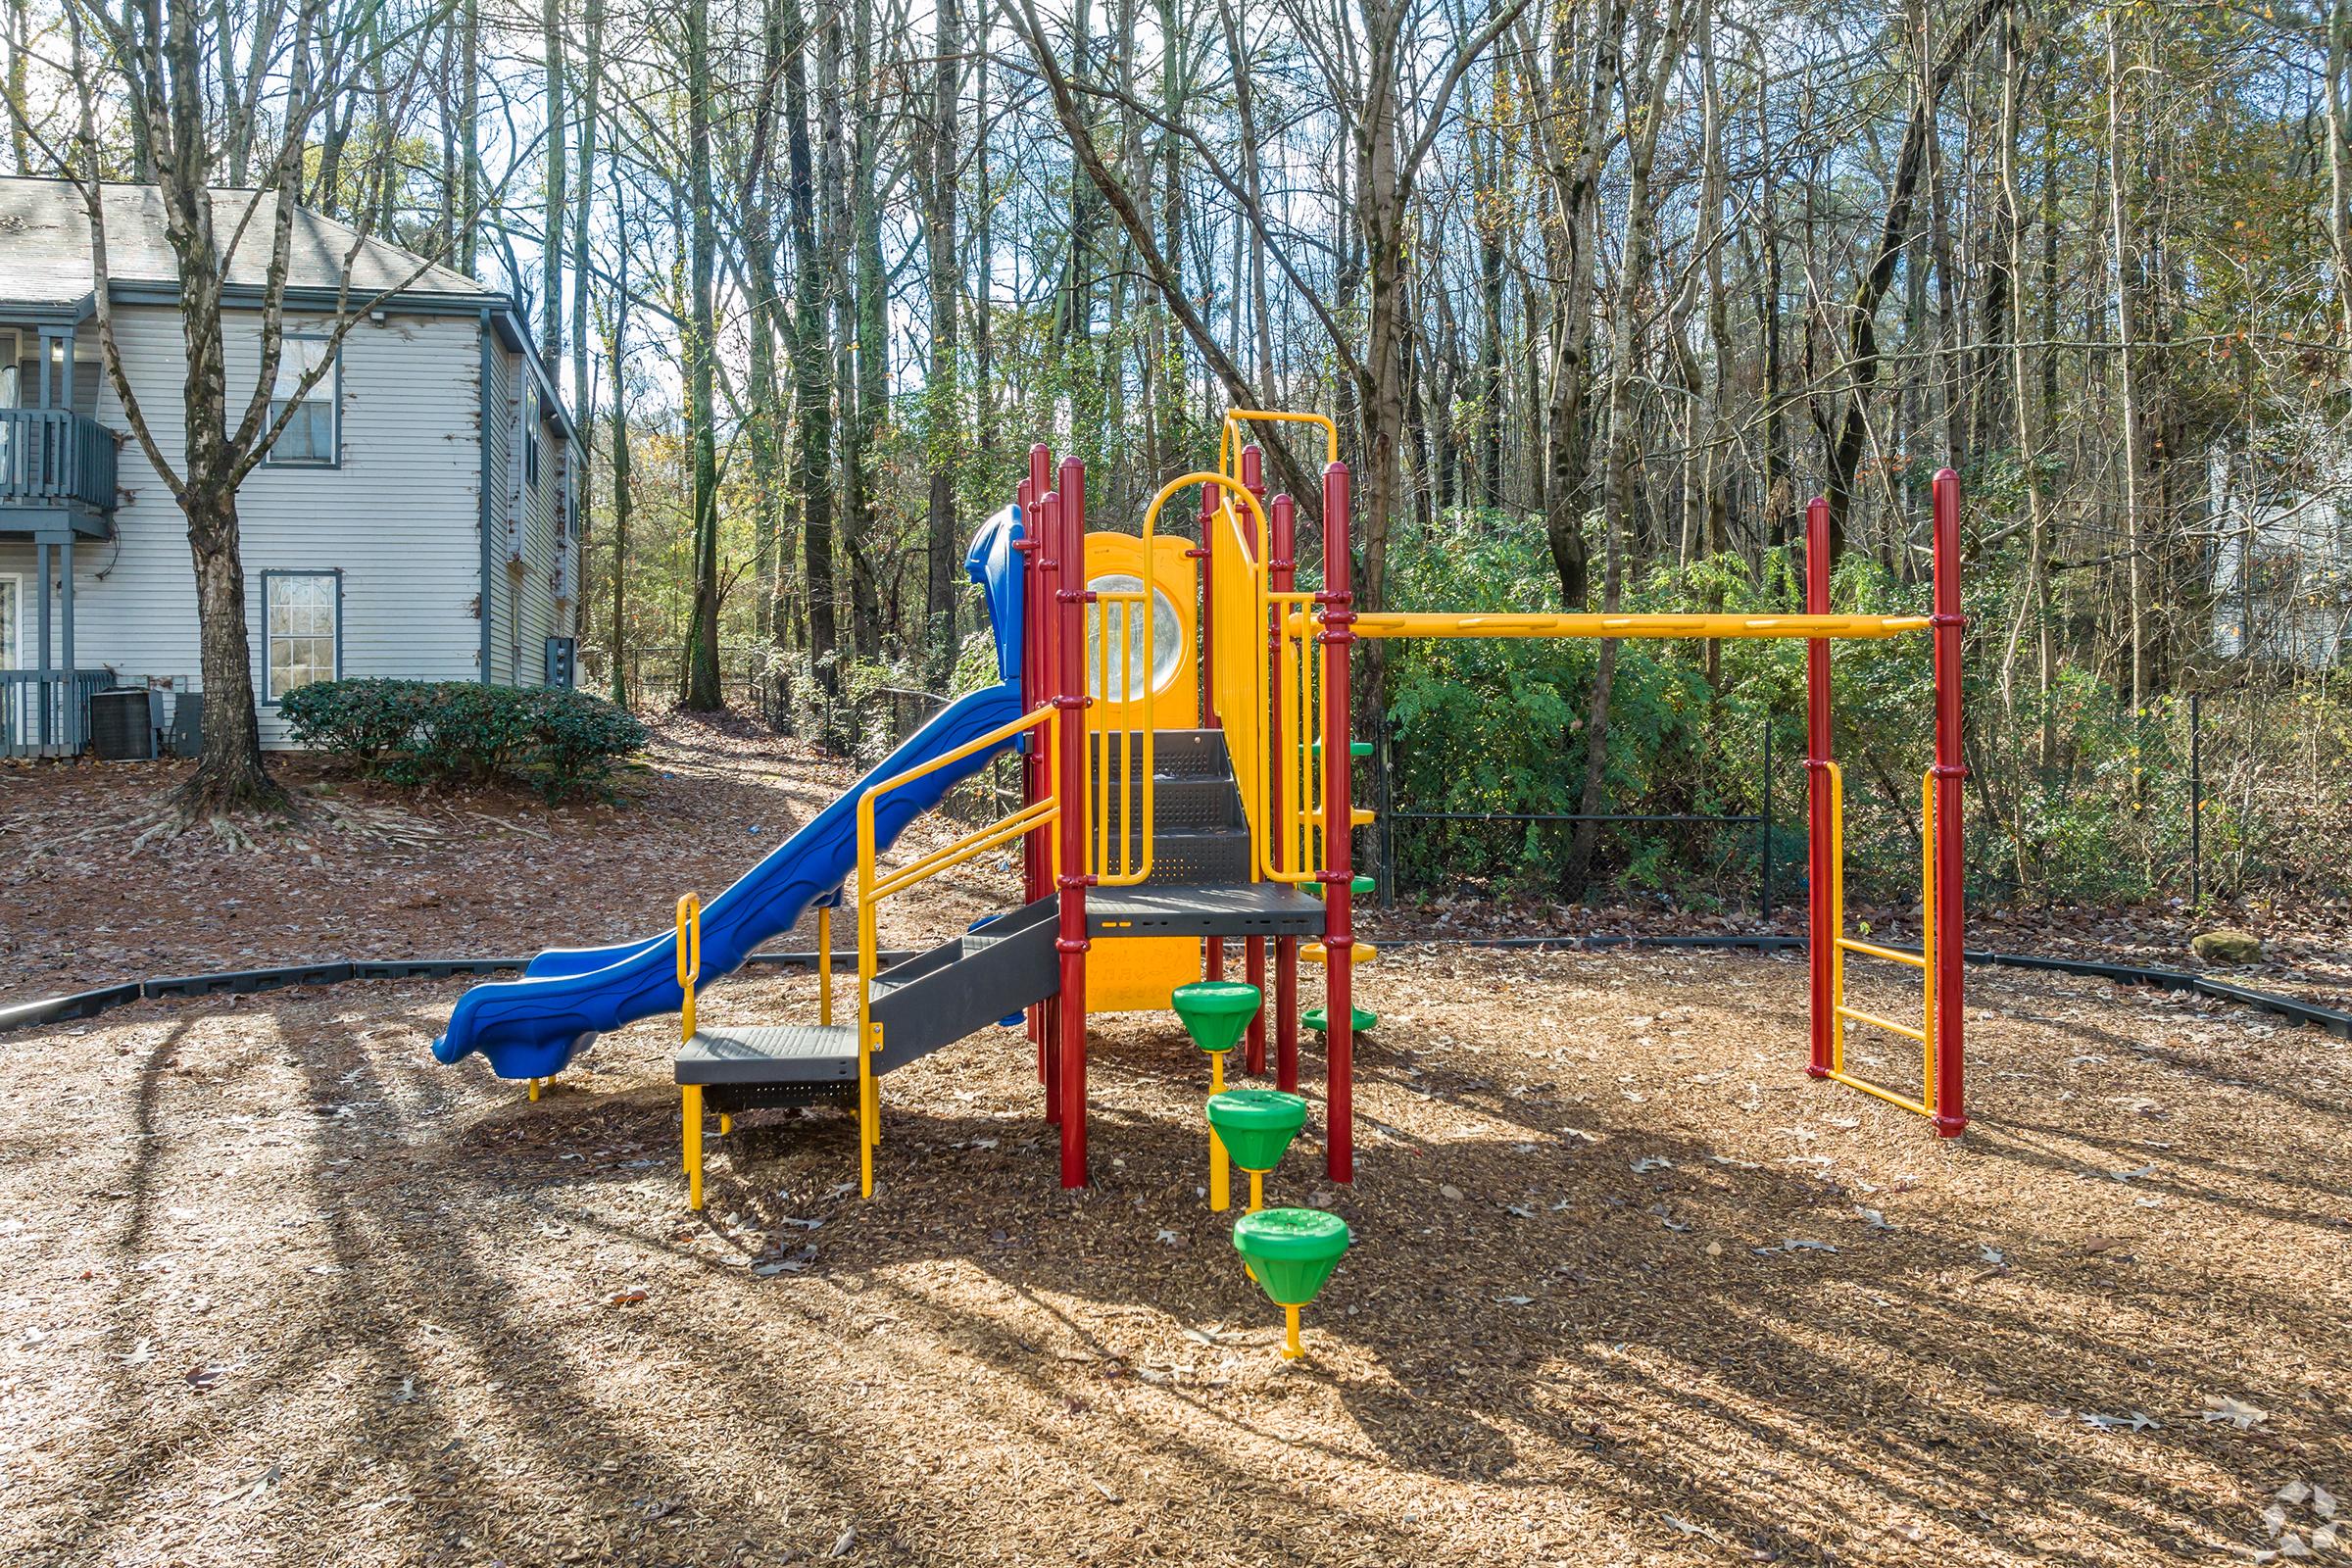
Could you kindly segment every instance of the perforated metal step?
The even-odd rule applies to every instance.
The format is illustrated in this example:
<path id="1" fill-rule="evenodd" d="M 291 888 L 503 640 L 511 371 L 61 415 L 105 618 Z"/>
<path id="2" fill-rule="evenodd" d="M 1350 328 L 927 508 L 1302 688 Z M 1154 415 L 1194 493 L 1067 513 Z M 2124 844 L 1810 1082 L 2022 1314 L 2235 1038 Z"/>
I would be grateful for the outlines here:
<path id="1" fill-rule="evenodd" d="M 1085 903 L 1090 936 L 1110 937 L 1321 935 L 1325 925 L 1322 903 L 1286 884 L 1243 882 L 1238 883 L 1158 885 L 1151 882 L 1138 887 L 1094 889 Z"/>
<path id="2" fill-rule="evenodd" d="M 819 1084 L 855 1083 L 858 1076 L 855 1027 L 796 1024 L 733 1029 L 699 1030 L 673 1058 L 675 1081 L 681 1085 Z"/>

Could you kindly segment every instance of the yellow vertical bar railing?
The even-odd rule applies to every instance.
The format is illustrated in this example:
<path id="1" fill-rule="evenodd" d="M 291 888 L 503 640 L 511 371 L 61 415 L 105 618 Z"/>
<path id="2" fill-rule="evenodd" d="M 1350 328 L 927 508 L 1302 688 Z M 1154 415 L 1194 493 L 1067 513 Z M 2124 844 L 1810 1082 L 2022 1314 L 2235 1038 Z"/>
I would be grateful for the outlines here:
<path id="1" fill-rule="evenodd" d="M 859 795 L 857 806 L 858 1051 L 861 1196 L 872 1196 L 874 1151 L 880 1139 L 879 1100 L 874 1064 L 882 1046 L 882 1028 L 872 1017 L 873 982 L 879 971 L 878 908 L 888 897 L 996 849 L 1018 842 L 1024 835 L 1058 818 L 1061 802 L 1052 794 L 884 875 L 879 871 L 876 804 L 883 796 L 943 768 L 1000 747 L 1021 733 L 1047 724 L 1055 711 L 1048 703 L 913 768 L 878 782 Z"/>
<path id="2" fill-rule="evenodd" d="M 1923 778 L 1923 826 L 1922 953 L 1917 956 L 1846 936 L 1843 896 L 1842 770 L 1833 761 L 1827 764 L 1829 795 L 1829 913 L 1834 955 L 1831 971 L 1832 1038 L 1831 1079 L 1918 1114 L 1934 1116 L 1936 1092 L 1936 976 L 1934 962 L 1936 922 L 1935 872 L 1937 834 L 1934 804 L 1934 775 L 1932 770 Z M 1923 1024 L 1918 1029 L 1844 1004 L 1845 957 L 1851 953 L 1922 970 L 1925 985 Z M 1915 1041 L 1923 1051 L 1923 1091 L 1916 1100 L 1848 1072 L 1843 1042 L 1848 1022 L 1868 1025 Z"/>

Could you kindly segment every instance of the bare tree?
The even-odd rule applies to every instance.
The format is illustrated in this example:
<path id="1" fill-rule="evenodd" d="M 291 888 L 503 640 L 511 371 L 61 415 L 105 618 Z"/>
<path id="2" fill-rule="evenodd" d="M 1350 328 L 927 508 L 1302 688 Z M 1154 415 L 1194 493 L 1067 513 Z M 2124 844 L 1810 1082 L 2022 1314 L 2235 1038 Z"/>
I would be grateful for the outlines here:
<path id="1" fill-rule="evenodd" d="M 75 0 L 69 17 L 80 115 L 74 149 L 51 149 L 54 164 L 77 187 L 90 226 L 94 311 L 104 366 L 133 437 L 184 514 L 194 568 L 206 710 L 204 751 L 179 802 L 189 817 L 284 802 L 264 767 L 254 689 L 237 509 L 237 491 L 334 364 L 334 350 L 373 306 L 420 277 L 430 262 L 380 289 L 353 298 L 351 276 L 393 171 L 382 154 L 355 173 L 374 198 L 356 204 L 336 300 L 323 314 L 326 351 L 286 396 L 278 385 L 299 185 L 309 132 L 332 105 L 376 86 L 410 41 L 430 36 L 440 18 L 431 12 L 395 24 L 372 0 L 311 0 L 248 37 L 256 51 L 238 75 L 224 10 L 126 0 L 119 7 Z M 124 369 L 112 296 L 100 92 L 119 103 L 143 161 L 153 172 L 175 267 L 185 369 L 181 398 L 184 444 L 176 453 L 162 443 Z M 228 392 L 226 284 L 239 251 L 254 244 L 268 247 L 258 317 L 261 357 L 253 389 L 232 418 Z M 249 172 L 256 194 L 216 191 L 222 170 Z M 12 116 L 28 134 L 36 133 L 11 100 Z"/>

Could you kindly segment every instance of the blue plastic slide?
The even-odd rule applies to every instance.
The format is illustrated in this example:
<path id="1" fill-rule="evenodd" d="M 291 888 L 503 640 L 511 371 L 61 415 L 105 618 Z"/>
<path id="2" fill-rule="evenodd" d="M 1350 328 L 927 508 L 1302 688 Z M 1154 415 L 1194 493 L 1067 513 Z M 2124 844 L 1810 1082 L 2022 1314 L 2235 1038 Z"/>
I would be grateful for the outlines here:
<path id="1" fill-rule="evenodd" d="M 938 713 L 862 779 L 703 908 L 701 977 L 705 983 L 738 968 L 760 945 L 791 930 L 809 906 L 838 890 L 857 868 L 857 801 L 870 785 L 943 756 L 1020 715 L 1018 636 L 1022 625 L 1017 509 L 1007 509 L 981 527 L 966 562 L 967 572 L 984 587 L 995 629 L 1001 684 L 962 697 Z M 523 979 L 475 985 L 461 998 L 432 1054 L 446 1064 L 480 1051 L 498 1076 L 511 1079 L 554 1076 L 600 1032 L 681 1007 L 673 929 L 650 940 L 605 948 L 549 950 L 530 961 Z M 983 768 L 1002 748 L 992 748 L 953 763 L 881 798 L 876 805 L 877 843 L 888 846 L 911 818 L 936 805 L 954 784 Z M 663 904 L 685 890 L 667 890 Z"/>

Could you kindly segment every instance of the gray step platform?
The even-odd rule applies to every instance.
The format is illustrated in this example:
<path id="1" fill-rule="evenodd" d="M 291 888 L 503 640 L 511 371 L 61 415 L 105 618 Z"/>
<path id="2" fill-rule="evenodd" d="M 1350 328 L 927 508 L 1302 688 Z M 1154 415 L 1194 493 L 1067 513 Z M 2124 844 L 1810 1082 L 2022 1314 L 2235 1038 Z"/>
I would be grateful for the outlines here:
<path id="1" fill-rule="evenodd" d="M 1141 886 L 1091 889 L 1085 902 L 1090 937 L 1238 936 L 1320 936 L 1324 930 L 1325 909 L 1321 901 L 1295 887 L 1276 883 L 1147 884 Z"/>
<path id="2" fill-rule="evenodd" d="M 784 1025 L 730 1029 L 699 1030 L 674 1057 L 674 1080 L 681 1085 L 727 1086 L 787 1084 L 816 1086 L 855 1085 L 858 1077 L 857 1031 L 853 1026 Z"/>

